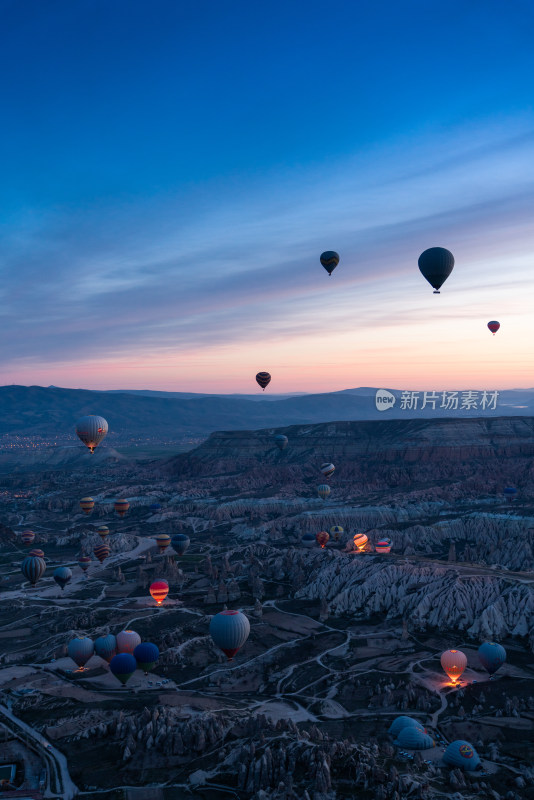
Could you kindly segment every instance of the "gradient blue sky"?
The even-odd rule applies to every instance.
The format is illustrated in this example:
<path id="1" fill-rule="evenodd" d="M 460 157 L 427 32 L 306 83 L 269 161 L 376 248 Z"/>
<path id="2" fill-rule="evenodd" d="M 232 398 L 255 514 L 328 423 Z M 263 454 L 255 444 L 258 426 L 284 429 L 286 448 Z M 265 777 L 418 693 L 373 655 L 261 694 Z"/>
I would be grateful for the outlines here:
<path id="1" fill-rule="evenodd" d="M 490 388 L 534 385 L 533 364 L 534 52 L 534 7 L 530 1 L 394 2 L 238 2 L 103 0 L 0 0 L 1 109 L 1 317 L 0 364 L 4 383 L 200 391 L 252 391 L 257 370 L 273 373 L 272 391 L 317 391 L 369 384 L 405 388 Z M 418 253 L 434 244 L 450 248 L 457 264 L 441 295 L 436 297 L 417 269 Z M 323 249 L 337 249 L 343 260 L 331 279 L 318 264 Z M 492 318 L 501 320 L 502 330 L 493 338 L 484 325 Z"/>

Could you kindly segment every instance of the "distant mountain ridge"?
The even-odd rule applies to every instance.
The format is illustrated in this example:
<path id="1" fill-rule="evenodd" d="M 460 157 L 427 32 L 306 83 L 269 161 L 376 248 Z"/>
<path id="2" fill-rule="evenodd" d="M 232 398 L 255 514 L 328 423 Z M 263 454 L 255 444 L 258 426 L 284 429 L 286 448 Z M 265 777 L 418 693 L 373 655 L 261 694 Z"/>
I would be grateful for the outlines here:
<path id="1" fill-rule="evenodd" d="M 181 441 L 204 438 L 216 430 L 244 430 L 339 421 L 465 417 L 529 416 L 534 414 L 534 389 L 503 390 L 496 410 L 478 408 L 451 410 L 436 408 L 402 410 L 399 390 L 389 390 L 397 399 L 395 406 L 384 412 L 377 410 L 375 403 L 375 388 L 364 387 L 323 394 L 308 394 L 267 400 L 261 395 L 253 399 L 224 395 L 187 395 L 178 398 L 174 393 L 139 391 L 99 391 L 50 387 L 0 386 L 0 434 L 39 435 L 49 438 L 74 436 L 74 424 L 78 417 L 87 414 L 100 414 L 108 420 L 111 429 L 106 443 L 117 446 L 117 436 L 123 439 Z"/>

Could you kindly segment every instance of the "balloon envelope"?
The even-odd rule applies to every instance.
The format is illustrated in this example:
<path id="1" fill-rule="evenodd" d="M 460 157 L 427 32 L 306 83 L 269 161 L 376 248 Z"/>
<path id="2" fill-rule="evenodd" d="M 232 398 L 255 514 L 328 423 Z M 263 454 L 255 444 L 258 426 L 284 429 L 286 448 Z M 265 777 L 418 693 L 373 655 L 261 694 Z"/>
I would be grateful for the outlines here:
<path id="1" fill-rule="evenodd" d="M 39 548 L 33 548 L 35 549 L 30 550 L 28 554 L 30 556 L 32 556 L 44 559 L 45 555 L 43 550 Z"/>
<path id="2" fill-rule="evenodd" d="M 22 561 L 21 570 L 25 578 L 34 586 L 42 576 L 46 570 L 46 564 L 43 558 L 35 556 L 28 556 Z"/>
<path id="3" fill-rule="evenodd" d="M 377 553 L 388 553 L 391 551 L 392 543 L 391 539 L 385 538 L 377 541 L 375 545 L 375 549 Z"/>
<path id="4" fill-rule="evenodd" d="M 447 249 L 440 247 L 433 247 L 424 251 L 420 256 L 418 260 L 418 265 L 422 274 L 435 290 L 434 293 L 439 293 L 440 288 L 452 272 L 455 263 L 453 254 Z"/>
<path id="5" fill-rule="evenodd" d="M 441 658 L 441 664 L 443 669 L 451 680 L 455 682 L 461 677 L 467 665 L 467 657 L 463 652 L 455 649 L 451 649 L 442 653 Z"/>
<path id="6" fill-rule="evenodd" d="M 65 586 L 69 583 L 72 577 L 72 573 L 69 567 L 61 566 L 54 570 L 53 577 L 55 581 L 60 587 L 63 590 Z"/>
<path id="7" fill-rule="evenodd" d="M 464 740 L 454 740 L 446 749 L 442 758 L 443 763 L 449 766 L 455 767 L 459 767 L 468 771 L 476 770 L 480 765 L 480 759 L 474 747 L 468 742 Z"/>
<path id="8" fill-rule="evenodd" d="M 110 532 L 108 527 L 104 525 L 97 527 L 97 532 L 100 537 L 104 540 L 108 537 Z"/>
<path id="9" fill-rule="evenodd" d="M 281 452 L 282 451 L 287 447 L 288 443 L 288 437 L 284 435 L 280 434 L 278 434 L 274 436 L 274 442 Z"/>
<path id="10" fill-rule="evenodd" d="M 330 528 L 330 534 L 333 535 L 334 539 L 337 541 L 342 533 L 344 533 L 344 528 L 338 525 L 335 525 Z"/>
<path id="11" fill-rule="evenodd" d="M 427 734 L 422 726 L 411 726 L 409 725 L 402 728 L 397 737 L 395 744 L 398 746 L 413 750 L 422 750 L 434 747 L 434 740 Z"/>
<path id="12" fill-rule="evenodd" d="M 188 548 L 190 544 L 190 540 L 188 536 L 184 534 L 176 534 L 172 539 L 172 544 L 174 551 L 180 556 L 184 555 Z"/>
<path id="13" fill-rule="evenodd" d="M 506 649 L 501 645 L 494 642 L 484 642 L 478 649 L 478 655 L 481 662 L 487 672 L 491 675 L 497 671 L 506 661 Z"/>
<path id="14" fill-rule="evenodd" d="M 76 424 L 76 432 L 81 441 L 88 447 L 91 453 L 105 437 L 108 431 L 108 423 L 103 417 L 95 415 L 89 415 L 80 418 Z"/>
<path id="15" fill-rule="evenodd" d="M 152 503 L 149 507 L 150 510 L 154 512 L 160 511 L 162 507 L 161 504 L 156 502 L 157 503 Z"/>
<path id="16" fill-rule="evenodd" d="M 141 643 L 141 638 L 138 633 L 132 630 L 123 630 L 116 636 L 117 652 L 120 653 L 125 653 L 132 654 L 136 646 Z"/>
<path id="17" fill-rule="evenodd" d="M 263 390 L 265 390 L 266 386 L 270 383 L 271 379 L 271 375 L 267 372 L 259 372 L 256 376 L 256 381 Z"/>
<path id="18" fill-rule="evenodd" d="M 334 464 L 328 462 L 321 464 L 320 470 L 326 478 L 330 477 L 334 472 L 335 468 Z"/>
<path id="19" fill-rule="evenodd" d="M 120 653 L 112 658 L 110 662 L 110 670 L 124 686 L 137 669 L 137 661 L 131 653 Z"/>
<path id="20" fill-rule="evenodd" d="M 102 563 L 109 556 L 110 552 L 110 548 L 108 544 L 103 542 L 96 546 L 93 551 L 96 558 Z"/>
<path id="21" fill-rule="evenodd" d="M 388 733 L 396 737 L 404 727 L 411 726 L 420 728 L 424 730 L 424 726 L 417 720 L 411 717 L 402 715 L 395 719 L 388 729 Z"/>
<path id="22" fill-rule="evenodd" d="M 339 263 L 340 257 L 338 253 L 334 251 L 326 251 L 321 254 L 320 259 L 321 264 L 330 276 Z"/>
<path id="23" fill-rule="evenodd" d="M 78 563 L 81 569 L 85 572 L 89 567 L 91 563 L 91 558 L 87 556 L 84 556 L 79 558 Z"/>
<path id="24" fill-rule="evenodd" d="M 225 654 L 230 661 L 234 656 L 245 643 L 250 633 L 250 624 L 248 619 L 242 612 L 234 610 L 225 610 L 215 615 L 211 620 L 209 630 L 213 641 Z"/>
<path id="25" fill-rule="evenodd" d="M 146 673 L 154 667 L 159 657 L 159 649 L 155 644 L 148 642 L 143 642 L 137 646 L 134 650 L 133 654 L 138 666 Z"/>
<path id="26" fill-rule="evenodd" d="M 164 601 L 167 596 L 169 592 L 169 586 L 166 580 L 155 580 L 150 586 L 149 591 L 152 597 L 156 602 L 159 605 Z"/>
<path id="27" fill-rule="evenodd" d="M 129 503 L 126 499 L 115 500 L 114 507 L 115 512 L 121 517 L 124 517 L 127 512 L 129 508 Z"/>
<path id="28" fill-rule="evenodd" d="M 94 507 L 95 503 L 92 497 L 86 497 L 81 499 L 79 504 L 82 510 L 86 514 L 90 514 Z"/>
<path id="29" fill-rule="evenodd" d="M 84 667 L 94 653 L 94 642 L 88 637 L 84 637 L 82 638 L 76 638 L 70 641 L 67 649 L 69 657 L 71 658 L 78 667 Z"/>
<path id="30" fill-rule="evenodd" d="M 317 493 L 320 498 L 325 499 L 330 495 L 331 491 L 330 487 L 326 484 L 322 484 L 317 487 Z"/>
<path id="31" fill-rule="evenodd" d="M 314 546 L 316 541 L 316 537 L 312 534 L 310 533 L 306 533 L 308 534 L 304 534 L 301 540 L 301 544 L 306 547 L 310 547 Z"/>
<path id="32" fill-rule="evenodd" d="M 96 655 L 109 663 L 116 654 L 117 652 L 117 648 L 116 637 L 112 634 L 107 634 L 96 639 L 94 643 L 94 650 Z"/>
<path id="33" fill-rule="evenodd" d="M 158 534 L 155 538 L 159 553 L 163 553 L 166 549 L 171 543 L 171 539 L 170 535 L 166 534 Z"/>
<path id="34" fill-rule="evenodd" d="M 497 321 L 491 321 L 487 323 L 487 325 L 488 329 L 494 334 L 498 331 L 500 327 L 500 323 Z"/>
<path id="35" fill-rule="evenodd" d="M 32 544 L 34 542 L 35 538 L 35 534 L 34 532 L 30 530 L 26 530 L 21 533 L 21 540 L 24 545 L 28 546 Z"/>
<path id="36" fill-rule="evenodd" d="M 325 531 L 321 531 L 316 534 L 316 540 L 319 545 L 324 549 L 330 538 L 329 533 Z"/>
<path id="37" fill-rule="evenodd" d="M 361 533 L 354 535 L 353 540 L 355 546 L 360 551 L 364 549 L 368 542 L 368 536 L 364 533 Z"/>

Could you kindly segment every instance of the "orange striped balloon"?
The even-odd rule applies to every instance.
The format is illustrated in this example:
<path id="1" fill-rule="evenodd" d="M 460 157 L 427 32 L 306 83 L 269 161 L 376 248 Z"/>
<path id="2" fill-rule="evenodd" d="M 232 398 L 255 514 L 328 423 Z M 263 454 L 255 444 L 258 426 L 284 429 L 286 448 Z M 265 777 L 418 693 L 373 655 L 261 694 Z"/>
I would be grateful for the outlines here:
<path id="1" fill-rule="evenodd" d="M 92 513 L 95 503 L 92 497 L 85 497 L 80 500 L 80 506 L 83 512 L 88 515 Z"/>
<path id="2" fill-rule="evenodd" d="M 153 582 L 150 586 L 149 590 L 152 597 L 156 602 L 158 606 L 164 601 L 167 596 L 169 592 L 169 586 L 166 580 L 161 579 Z"/>

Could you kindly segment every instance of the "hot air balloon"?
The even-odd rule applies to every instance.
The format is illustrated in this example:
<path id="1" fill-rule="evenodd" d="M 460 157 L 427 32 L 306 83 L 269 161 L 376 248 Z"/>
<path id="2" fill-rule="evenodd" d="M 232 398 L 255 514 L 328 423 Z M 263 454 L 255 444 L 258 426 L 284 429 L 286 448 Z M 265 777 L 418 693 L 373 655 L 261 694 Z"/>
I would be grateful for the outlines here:
<path id="1" fill-rule="evenodd" d="M 109 663 L 116 654 L 117 652 L 117 648 L 116 637 L 112 634 L 108 634 L 97 638 L 94 643 L 94 653 L 104 660 Z"/>
<path id="2" fill-rule="evenodd" d="M 339 263 L 340 257 L 338 253 L 334 251 L 326 251 L 321 254 L 320 259 L 321 264 L 330 276 Z"/>
<path id="3" fill-rule="evenodd" d="M 149 510 L 153 512 L 157 512 L 161 510 L 162 507 L 160 503 L 156 502 L 154 503 L 153 503 L 149 506 Z"/>
<path id="4" fill-rule="evenodd" d="M 263 392 L 271 380 L 271 375 L 266 371 L 257 373 L 256 377 L 256 381 L 263 390 Z"/>
<path id="5" fill-rule="evenodd" d="M 46 564 L 43 558 L 35 556 L 28 556 L 22 560 L 21 570 L 25 578 L 34 586 L 46 571 Z"/>
<path id="6" fill-rule="evenodd" d="M 335 525 L 331 527 L 329 531 L 336 541 L 337 541 L 342 533 L 344 533 L 344 528 L 338 525 Z"/>
<path id="7" fill-rule="evenodd" d="M 108 430 L 108 423 L 103 417 L 94 415 L 89 415 L 80 418 L 76 424 L 76 432 L 81 441 L 88 447 L 91 453 L 94 453 L 94 450 L 107 434 Z"/>
<path id="8" fill-rule="evenodd" d="M 377 553 L 390 553 L 392 545 L 392 541 L 388 538 L 384 538 L 377 541 L 375 545 L 375 549 Z"/>
<path id="9" fill-rule="evenodd" d="M 223 610 L 214 616 L 211 620 L 209 629 L 212 639 L 215 644 L 227 657 L 229 661 L 232 661 L 234 656 L 245 643 L 250 633 L 250 624 L 248 619 L 242 612 L 234 610 Z"/>
<path id="10" fill-rule="evenodd" d="M 153 582 L 150 586 L 149 591 L 152 597 L 156 602 L 158 606 L 164 601 L 167 596 L 169 592 L 169 586 L 166 580 L 161 579 Z"/>
<path id="11" fill-rule="evenodd" d="M 359 551 L 363 551 L 366 546 L 368 542 L 368 536 L 364 533 L 354 534 L 353 541 L 355 546 Z"/>
<path id="12" fill-rule="evenodd" d="M 426 732 L 424 726 L 417 720 L 411 717 L 401 715 L 395 719 L 388 729 L 388 733 L 393 736 L 396 737 L 404 727 L 409 726 L 419 728 Z"/>
<path id="13" fill-rule="evenodd" d="M 324 549 L 330 538 L 329 533 L 325 531 L 321 531 L 316 534 L 316 539 L 317 543 L 321 546 L 322 549 Z"/>
<path id="14" fill-rule="evenodd" d="M 69 567 L 61 566 L 54 570 L 53 575 L 54 580 L 60 587 L 63 590 L 65 586 L 69 583 L 72 577 L 72 573 Z"/>
<path id="15" fill-rule="evenodd" d="M 397 746 L 412 750 L 422 750 L 432 748 L 435 744 L 433 739 L 427 734 L 422 726 L 404 726 L 394 742 Z"/>
<path id="16" fill-rule="evenodd" d="M 184 534 L 176 534 L 172 539 L 172 546 L 175 551 L 177 555 L 181 556 L 185 554 L 190 544 L 190 540 L 188 536 Z"/>
<path id="17" fill-rule="evenodd" d="M 22 543 L 26 546 L 29 546 L 34 542 L 35 538 L 35 534 L 34 532 L 30 530 L 26 530 L 21 533 L 21 539 Z"/>
<path id="18" fill-rule="evenodd" d="M 310 533 L 307 533 L 302 536 L 301 540 L 301 544 L 304 546 L 309 548 L 315 545 L 316 541 L 316 539 L 314 535 Z"/>
<path id="19" fill-rule="evenodd" d="M 487 324 L 488 329 L 492 332 L 493 336 L 498 331 L 500 327 L 500 323 L 497 321 L 491 321 L 487 323 Z"/>
<path id="20" fill-rule="evenodd" d="M 163 533 L 156 535 L 155 540 L 160 554 L 164 553 L 164 552 L 171 543 L 171 537 L 167 534 Z"/>
<path id="21" fill-rule="evenodd" d="M 43 550 L 38 548 L 32 548 L 34 549 L 30 550 L 28 555 L 31 556 L 44 559 L 45 555 Z"/>
<path id="22" fill-rule="evenodd" d="M 501 645 L 494 642 L 484 642 L 478 649 L 478 653 L 479 659 L 486 670 L 491 676 L 506 662 L 506 649 Z"/>
<path id="23" fill-rule="evenodd" d="M 330 477 L 334 472 L 335 471 L 335 467 L 332 463 L 326 462 L 321 465 L 320 470 L 326 478 Z"/>
<path id="24" fill-rule="evenodd" d="M 441 656 L 441 666 L 453 683 L 457 682 L 463 673 L 467 665 L 467 658 L 463 652 L 458 650 L 452 649 L 444 652 Z"/>
<path id="25" fill-rule="evenodd" d="M 455 262 L 453 254 L 447 249 L 440 247 L 433 247 L 424 251 L 420 256 L 418 260 L 418 265 L 421 273 L 434 289 L 434 293 L 439 293 L 440 288 L 451 273 L 454 267 Z"/>
<path id="26" fill-rule="evenodd" d="M 141 643 L 141 638 L 138 633 L 132 630 L 123 630 L 117 635 L 116 639 L 117 649 L 118 653 L 125 653 L 132 654 L 136 646 Z"/>
<path id="27" fill-rule="evenodd" d="M 517 493 L 517 489 L 514 487 L 506 487 L 503 489 L 503 493 L 508 501 L 513 501 L 516 497 Z"/>
<path id="28" fill-rule="evenodd" d="M 80 500 L 79 504 L 83 512 L 87 515 L 91 514 L 94 508 L 95 503 L 92 497 L 85 497 Z"/>
<path id="29" fill-rule="evenodd" d="M 137 662 L 132 653 L 120 653 L 112 658 L 109 665 L 110 670 L 121 683 L 124 688 L 128 681 L 137 669 Z"/>
<path id="30" fill-rule="evenodd" d="M 102 525 L 97 528 L 97 532 L 103 541 L 104 540 L 108 537 L 110 532 L 108 527 L 104 525 Z"/>
<path id="31" fill-rule="evenodd" d="M 157 646 L 149 642 L 144 642 L 138 645 L 137 645 L 133 653 L 135 659 L 138 667 L 144 671 L 145 676 L 153 669 L 159 657 L 159 650 Z"/>
<path id="32" fill-rule="evenodd" d="M 114 509 L 117 514 L 122 518 L 124 517 L 127 512 L 129 508 L 129 502 L 124 499 L 120 499 L 115 501 L 114 505 Z"/>
<path id="33" fill-rule="evenodd" d="M 324 500 L 327 499 L 331 492 L 331 490 L 329 486 L 325 484 L 322 484 L 317 487 L 317 492 L 318 496 Z"/>
<path id="34" fill-rule="evenodd" d="M 91 558 L 88 556 L 83 556 L 78 559 L 78 564 L 85 574 L 86 571 L 89 567 L 91 563 Z"/>
<path id="35" fill-rule="evenodd" d="M 94 642 L 88 637 L 79 637 L 71 640 L 67 647 L 68 655 L 81 670 L 83 670 L 86 664 L 94 654 Z"/>
<path id="36" fill-rule="evenodd" d="M 274 442 L 281 452 L 282 451 L 287 447 L 288 443 L 288 437 L 282 434 L 276 434 L 274 437 Z"/>
<path id="37" fill-rule="evenodd" d="M 99 561 L 102 564 L 106 558 L 110 555 L 110 548 L 108 544 L 103 542 L 95 547 L 93 551 L 95 556 Z"/>
<path id="38" fill-rule="evenodd" d="M 452 767 L 459 767 L 467 771 L 473 771 L 481 768 L 481 764 L 480 759 L 474 747 L 468 742 L 464 740 L 456 740 L 449 744 L 444 753 L 442 759 L 443 763 Z"/>

